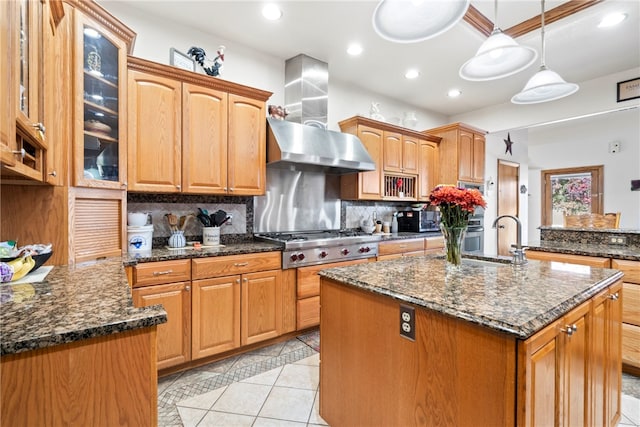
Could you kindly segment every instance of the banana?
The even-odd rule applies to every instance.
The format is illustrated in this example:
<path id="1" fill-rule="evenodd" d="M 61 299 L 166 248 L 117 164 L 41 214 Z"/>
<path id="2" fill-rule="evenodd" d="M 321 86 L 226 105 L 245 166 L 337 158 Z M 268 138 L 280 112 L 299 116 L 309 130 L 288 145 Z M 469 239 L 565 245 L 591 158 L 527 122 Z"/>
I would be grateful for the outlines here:
<path id="1" fill-rule="evenodd" d="M 35 265 L 35 262 L 31 256 L 31 255 L 26 256 L 28 257 L 23 258 L 23 261 L 21 267 L 18 271 L 14 270 L 14 274 L 11 280 L 11 281 L 15 281 L 23 277 L 30 272 Z"/>

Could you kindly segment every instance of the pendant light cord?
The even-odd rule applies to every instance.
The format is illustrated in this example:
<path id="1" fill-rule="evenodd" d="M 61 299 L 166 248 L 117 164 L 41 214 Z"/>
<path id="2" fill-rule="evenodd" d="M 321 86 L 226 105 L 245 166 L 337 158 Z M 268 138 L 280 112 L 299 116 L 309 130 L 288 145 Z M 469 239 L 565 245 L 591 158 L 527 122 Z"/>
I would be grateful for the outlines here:
<path id="1" fill-rule="evenodd" d="M 494 30 L 498 28 L 499 28 L 498 23 L 498 5 L 497 7 L 498 0 L 495 0 L 494 3 Z"/>
<path id="2" fill-rule="evenodd" d="M 545 59 L 545 0 L 541 0 L 542 7 L 541 22 L 541 57 L 542 55 L 541 64 L 541 68 L 545 69 L 546 68 Z"/>

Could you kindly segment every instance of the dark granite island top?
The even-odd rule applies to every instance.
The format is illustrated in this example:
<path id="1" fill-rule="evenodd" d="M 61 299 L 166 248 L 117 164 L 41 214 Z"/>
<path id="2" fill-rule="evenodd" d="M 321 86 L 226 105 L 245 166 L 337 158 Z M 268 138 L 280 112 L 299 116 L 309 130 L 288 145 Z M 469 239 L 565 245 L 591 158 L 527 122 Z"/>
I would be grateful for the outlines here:
<path id="1" fill-rule="evenodd" d="M 166 311 L 160 306 L 153 306 L 142 308 L 134 308 L 121 257 L 93 263 L 73 266 L 55 266 L 43 282 L 30 284 L 0 284 L 0 343 L 1 355 L 13 354 L 117 333 L 161 324 L 167 321 Z"/>
<path id="2" fill-rule="evenodd" d="M 543 327 L 595 295 L 623 276 L 618 270 L 594 268 L 576 265 L 531 261 L 524 267 L 517 267 L 503 262 L 489 264 L 463 259 L 463 263 L 459 270 L 448 270 L 443 257 L 434 256 L 416 256 L 401 259 L 323 270 L 320 275 L 358 288 L 420 306 L 524 339 L 528 338 Z"/>

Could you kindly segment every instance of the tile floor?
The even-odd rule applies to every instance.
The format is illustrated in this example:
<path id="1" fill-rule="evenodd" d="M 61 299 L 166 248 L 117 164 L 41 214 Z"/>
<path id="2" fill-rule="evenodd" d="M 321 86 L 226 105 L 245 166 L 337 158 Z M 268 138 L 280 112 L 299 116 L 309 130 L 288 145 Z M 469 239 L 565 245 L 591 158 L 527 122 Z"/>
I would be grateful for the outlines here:
<path id="1" fill-rule="evenodd" d="M 274 426 L 319 426 L 328 424 L 318 415 L 319 356 L 316 342 L 308 336 L 304 336 L 294 339 L 188 371 L 159 379 L 159 427 L 177 426 L 193 427 L 220 426 L 251 426 L 255 427 Z M 623 373 L 622 416 L 619 427 L 640 427 L 640 379 Z"/>

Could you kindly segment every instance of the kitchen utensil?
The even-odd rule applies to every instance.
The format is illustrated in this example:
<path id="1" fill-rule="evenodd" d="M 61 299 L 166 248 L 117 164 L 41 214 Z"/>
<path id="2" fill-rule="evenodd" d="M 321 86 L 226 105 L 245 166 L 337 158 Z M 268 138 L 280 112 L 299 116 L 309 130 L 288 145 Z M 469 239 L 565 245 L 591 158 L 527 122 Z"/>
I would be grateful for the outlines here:
<path id="1" fill-rule="evenodd" d="M 215 227 L 219 227 L 223 221 L 224 221 L 227 216 L 226 212 L 222 210 L 218 210 L 213 214 L 211 214 L 211 225 Z"/>
<path id="2" fill-rule="evenodd" d="M 204 228 L 205 227 L 210 227 L 211 225 L 211 220 L 209 216 L 208 215 L 204 215 L 202 212 L 197 215 L 197 216 Z"/>
<path id="3" fill-rule="evenodd" d="M 178 218 L 176 215 L 171 213 L 168 213 L 164 215 L 166 217 L 172 232 L 178 231 L 177 224 L 178 226 Z"/>
<path id="4" fill-rule="evenodd" d="M 179 229 L 180 231 L 184 231 L 191 218 L 195 216 L 192 214 L 188 214 L 188 215 L 180 217 L 179 225 Z"/>
<path id="5" fill-rule="evenodd" d="M 208 210 L 206 209 L 204 209 L 198 208 L 199 212 L 204 215 L 207 216 L 209 216 Z"/>
<path id="6" fill-rule="evenodd" d="M 231 216 L 228 215 L 219 225 L 220 226 L 221 226 L 226 223 L 230 218 L 231 220 Z"/>

